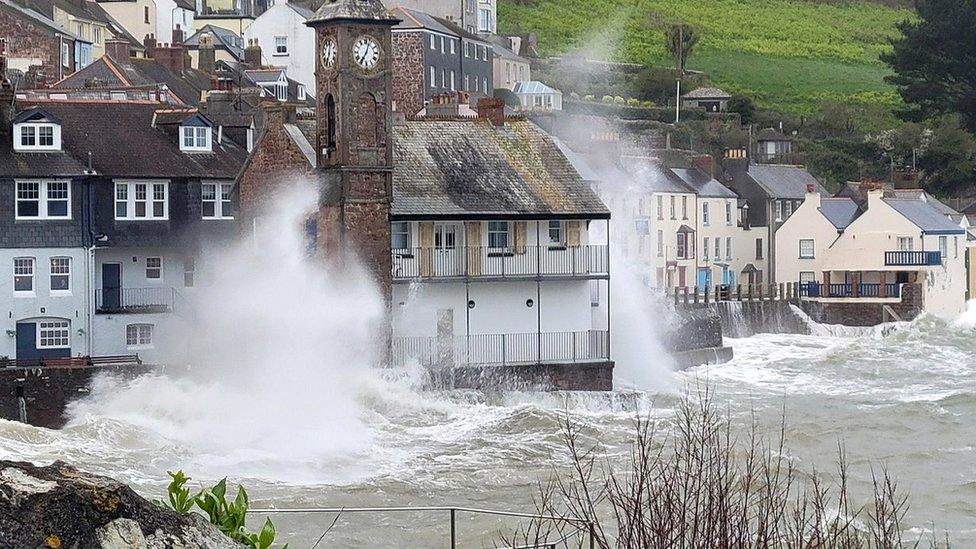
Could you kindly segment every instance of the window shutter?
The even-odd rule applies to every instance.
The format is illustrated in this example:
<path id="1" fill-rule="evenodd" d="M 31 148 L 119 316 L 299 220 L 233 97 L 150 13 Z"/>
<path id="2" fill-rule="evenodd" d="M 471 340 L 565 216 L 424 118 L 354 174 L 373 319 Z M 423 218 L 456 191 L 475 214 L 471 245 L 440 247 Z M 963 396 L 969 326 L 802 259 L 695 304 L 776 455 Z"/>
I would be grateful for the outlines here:
<path id="1" fill-rule="evenodd" d="M 527 249 L 526 245 L 527 241 L 527 221 L 517 221 L 514 223 L 515 227 L 515 233 L 514 237 L 515 251 L 516 254 L 525 254 Z"/>
<path id="2" fill-rule="evenodd" d="M 433 222 L 419 222 L 420 258 L 420 275 L 423 277 L 428 277 L 432 275 L 433 259 L 434 233 L 434 226 Z"/>
<path id="3" fill-rule="evenodd" d="M 577 220 L 570 220 L 565 222 L 566 234 L 566 243 L 567 247 L 576 247 L 581 245 L 581 221 Z"/>
<path id="4" fill-rule="evenodd" d="M 478 277 L 481 273 L 482 227 L 481 221 L 465 222 L 466 231 L 465 240 L 467 255 L 467 270 L 469 275 Z"/>

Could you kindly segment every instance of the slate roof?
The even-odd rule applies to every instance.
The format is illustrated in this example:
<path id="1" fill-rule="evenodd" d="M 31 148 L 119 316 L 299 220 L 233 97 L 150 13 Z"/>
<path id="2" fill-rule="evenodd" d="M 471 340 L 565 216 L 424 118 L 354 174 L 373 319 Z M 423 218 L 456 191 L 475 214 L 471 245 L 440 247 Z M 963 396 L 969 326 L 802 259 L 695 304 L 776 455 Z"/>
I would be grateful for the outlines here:
<path id="1" fill-rule="evenodd" d="M 792 139 L 781 132 L 773 128 L 765 128 L 757 132 L 756 139 L 758 141 L 791 141 Z"/>
<path id="2" fill-rule="evenodd" d="M 859 214 L 858 204 L 849 198 L 821 198 L 821 204 L 820 211 L 834 227 L 840 231 L 846 228 Z"/>
<path id="3" fill-rule="evenodd" d="M 85 165 L 90 151 L 93 169 L 99 174 L 111 177 L 196 177 L 235 178 L 247 153 L 240 147 L 225 138 L 223 143 L 215 143 L 211 153 L 187 153 L 180 151 L 176 126 L 171 131 L 150 125 L 157 110 L 172 110 L 170 105 L 151 102 L 57 101 L 33 101 L 61 121 L 63 149 L 80 164 Z M 21 102 L 17 105 L 22 108 L 33 106 L 30 102 Z M 180 116 L 185 115 L 189 110 L 180 110 Z"/>
<path id="4" fill-rule="evenodd" d="M 398 20 L 388 12 L 380 0 L 332 0 L 324 3 L 307 22 L 312 23 L 333 20 L 355 20 L 384 21 L 394 25 Z"/>
<path id="5" fill-rule="evenodd" d="M 390 9 L 390 13 L 400 20 L 393 28 L 396 30 L 418 30 L 423 29 L 449 35 L 460 37 L 458 33 L 448 27 L 440 20 L 424 12 L 400 6 L 397 6 Z"/>
<path id="6" fill-rule="evenodd" d="M 730 189 L 706 173 L 696 168 L 688 169 L 674 168 L 669 170 L 682 181 L 686 185 L 694 190 L 699 197 L 714 198 L 737 198 L 738 195 Z"/>
<path id="7" fill-rule="evenodd" d="M 731 95 L 721 89 L 713 87 L 701 87 L 682 95 L 682 99 L 730 99 Z"/>
<path id="8" fill-rule="evenodd" d="M 760 185 L 771 198 L 803 199 L 806 194 L 808 184 L 814 185 L 814 191 L 826 196 L 827 192 L 813 176 L 802 167 L 789 165 L 759 164 L 750 164 L 748 168 L 748 174 L 756 183 Z"/>
<path id="9" fill-rule="evenodd" d="M 648 159 L 636 157 L 621 157 L 620 161 L 623 171 L 629 174 L 635 185 L 645 192 L 660 192 L 693 194 L 694 190 L 686 185 L 681 179 L 673 175 L 668 176 L 667 171 Z"/>
<path id="10" fill-rule="evenodd" d="M 964 234 L 965 230 L 951 220 L 944 214 L 930 204 L 921 200 L 914 199 L 884 198 L 884 202 L 893 208 L 906 218 L 919 227 L 924 232 L 930 234 Z"/>
<path id="11" fill-rule="evenodd" d="M 302 17 L 306 20 L 314 16 L 314 11 L 303 6 L 296 4 L 292 2 L 286 2 L 286 5 L 292 9 Z"/>
<path id="12" fill-rule="evenodd" d="M 434 20 L 438 22 L 455 34 L 463 38 L 464 40 L 478 42 L 490 46 L 494 45 L 488 40 L 464 29 L 451 20 L 442 17 L 432 16 Z"/>
<path id="13" fill-rule="evenodd" d="M 229 52 L 233 57 L 239 61 L 243 61 L 244 55 L 243 40 L 239 35 L 228 29 L 210 24 L 206 24 L 195 33 L 183 42 L 189 49 L 198 49 L 199 45 L 200 35 L 205 32 L 209 32 L 213 38 L 215 48 L 222 48 Z"/>
<path id="14" fill-rule="evenodd" d="M 13 0 L 0 0 L 0 6 L 4 6 L 25 17 L 30 19 L 44 27 L 50 32 L 54 32 L 63 34 L 74 40 L 91 43 L 90 41 L 82 39 L 72 32 L 63 29 L 49 16 L 28 8 L 21 4 Z"/>
<path id="15" fill-rule="evenodd" d="M 96 81 L 101 85 L 94 86 L 103 89 L 116 89 L 120 87 L 154 88 L 162 84 L 184 104 L 195 106 L 199 105 L 203 91 L 210 90 L 210 77 L 207 73 L 191 68 L 186 69 L 180 73 L 175 72 L 166 66 L 153 59 L 137 58 L 129 58 L 122 60 L 115 59 L 108 55 L 104 55 L 87 66 L 61 80 L 52 87 L 60 89 L 90 89 Z"/>

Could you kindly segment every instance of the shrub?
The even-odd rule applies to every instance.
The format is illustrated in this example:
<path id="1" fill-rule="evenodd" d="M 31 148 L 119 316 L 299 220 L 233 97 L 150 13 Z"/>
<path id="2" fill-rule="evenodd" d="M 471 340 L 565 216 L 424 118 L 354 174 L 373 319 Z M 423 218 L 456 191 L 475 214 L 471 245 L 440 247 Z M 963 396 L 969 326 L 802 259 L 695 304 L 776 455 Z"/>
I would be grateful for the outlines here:
<path id="1" fill-rule="evenodd" d="M 609 104 L 613 103 L 614 99 L 614 97 L 610 95 L 604 95 L 602 98 L 602 102 L 608 104 Z"/>

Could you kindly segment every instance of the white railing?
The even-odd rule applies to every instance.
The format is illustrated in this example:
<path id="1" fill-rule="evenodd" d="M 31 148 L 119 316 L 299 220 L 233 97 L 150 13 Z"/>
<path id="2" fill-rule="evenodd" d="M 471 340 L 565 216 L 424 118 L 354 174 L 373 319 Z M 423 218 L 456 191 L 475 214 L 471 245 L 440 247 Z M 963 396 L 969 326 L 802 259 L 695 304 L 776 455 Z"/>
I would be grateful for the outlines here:
<path id="1" fill-rule="evenodd" d="M 563 247 L 539 246 L 518 246 L 499 248 L 476 246 L 462 246 L 446 248 L 427 247 L 398 249 L 392 250 L 394 279 L 463 278 L 522 278 L 545 277 L 605 277 L 609 275 L 609 250 L 607 245 L 587 245 Z"/>
<path id="2" fill-rule="evenodd" d="M 392 343 L 392 361 L 394 365 L 403 365 L 415 362 L 425 366 L 530 364 L 547 363 L 577 363 L 609 360 L 609 331 L 586 331 L 501 334 L 479 334 L 463 336 L 443 336 L 395 337 Z"/>

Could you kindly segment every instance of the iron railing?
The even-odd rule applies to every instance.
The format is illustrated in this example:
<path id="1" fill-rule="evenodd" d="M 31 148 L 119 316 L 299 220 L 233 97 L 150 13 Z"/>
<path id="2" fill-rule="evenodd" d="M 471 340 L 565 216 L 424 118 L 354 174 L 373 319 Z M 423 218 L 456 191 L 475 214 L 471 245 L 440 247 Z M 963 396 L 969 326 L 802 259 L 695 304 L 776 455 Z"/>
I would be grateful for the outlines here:
<path id="1" fill-rule="evenodd" d="M 805 282 L 799 284 L 800 297 L 813 298 L 829 297 L 834 298 L 875 298 L 879 297 L 900 298 L 901 294 L 901 285 L 897 283 L 889 283 L 884 285 L 884 293 L 882 297 L 882 283 L 860 283 L 856 285 L 845 283 L 833 283 L 828 285 L 817 282 Z"/>
<path id="2" fill-rule="evenodd" d="M 458 544 L 457 514 L 463 513 L 521 518 L 539 521 L 544 521 L 568 525 L 576 529 L 577 534 L 580 538 L 579 543 L 581 548 L 585 537 L 588 549 L 596 549 L 596 525 L 594 521 L 570 517 L 475 508 L 444 506 L 417 506 L 415 507 L 349 507 L 327 508 L 252 508 L 248 512 L 254 514 L 337 514 L 336 520 L 344 514 L 361 513 L 371 513 L 380 514 L 409 512 L 414 513 L 445 512 L 449 513 L 450 536 L 449 541 L 451 549 L 456 549 Z M 564 536 L 558 540 L 550 540 L 530 547 L 550 547 L 569 538 Z M 528 549 L 528 545 L 517 549 Z"/>
<path id="3" fill-rule="evenodd" d="M 161 313 L 173 311 L 176 295 L 176 289 L 167 287 L 160 287 L 156 288 L 129 288 L 107 289 L 96 289 L 96 312 L 102 314 L 147 313 Z"/>
<path id="4" fill-rule="evenodd" d="M 482 334 L 455 336 L 443 336 L 395 337 L 392 343 L 392 358 L 394 365 L 404 365 L 415 361 L 424 366 L 467 365 L 498 365 L 548 363 L 578 363 L 608 360 L 610 347 L 609 331 L 586 331 L 497 334 Z"/>
<path id="5" fill-rule="evenodd" d="M 397 249 L 392 250 L 394 279 L 469 278 L 524 278 L 547 277 L 605 277 L 609 275 L 609 248 L 606 244 L 562 247 L 542 246 L 518 246 L 499 248 L 480 246 L 460 246 L 448 248 L 432 248 L 428 247 Z"/>
<path id="6" fill-rule="evenodd" d="M 936 266 L 942 264 L 942 255 L 940 251 L 903 251 L 886 251 L 884 257 L 886 266 Z"/>

